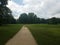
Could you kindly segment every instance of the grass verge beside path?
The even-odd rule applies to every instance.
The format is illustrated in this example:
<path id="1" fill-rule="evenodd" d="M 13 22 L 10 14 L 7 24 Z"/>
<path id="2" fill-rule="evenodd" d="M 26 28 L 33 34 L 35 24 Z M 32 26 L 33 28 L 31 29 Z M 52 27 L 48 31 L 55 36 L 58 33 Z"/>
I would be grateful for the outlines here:
<path id="1" fill-rule="evenodd" d="M 23 25 L 21 24 L 8 24 L 10 25 L 0 26 L 0 45 L 4 45 L 9 39 L 13 37 L 13 35 L 15 35 L 20 29 Z"/>
<path id="2" fill-rule="evenodd" d="M 60 25 L 54 25 L 42 24 L 31 24 L 26 26 L 29 28 L 36 40 L 39 45 L 60 45 Z"/>

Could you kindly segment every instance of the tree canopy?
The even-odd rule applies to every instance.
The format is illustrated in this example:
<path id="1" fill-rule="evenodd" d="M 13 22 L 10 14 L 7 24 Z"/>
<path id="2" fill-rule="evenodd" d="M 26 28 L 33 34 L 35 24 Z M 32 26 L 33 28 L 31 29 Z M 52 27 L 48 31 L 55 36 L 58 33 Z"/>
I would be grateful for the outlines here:
<path id="1" fill-rule="evenodd" d="M 27 13 L 29 14 L 23 13 L 22 13 L 17 21 L 19 22 L 17 23 L 24 24 L 60 24 L 60 18 L 53 17 L 48 19 L 40 18 L 35 15 L 37 14 L 31 13 Z"/>
<path id="2" fill-rule="evenodd" d="M 2 5 L 3 6 L 8 4 L 8 0 L 0 0 L 0 5 Z"/>
<path id="3" fill-rule="evenodd" d="M 12 11 L 6 6 L 8 4 L 8 0 L 0 0 L 0 25 L 4 24 L 8 24 L 15 23 L 15 21 L 16 21 L 12 15 Z"/>

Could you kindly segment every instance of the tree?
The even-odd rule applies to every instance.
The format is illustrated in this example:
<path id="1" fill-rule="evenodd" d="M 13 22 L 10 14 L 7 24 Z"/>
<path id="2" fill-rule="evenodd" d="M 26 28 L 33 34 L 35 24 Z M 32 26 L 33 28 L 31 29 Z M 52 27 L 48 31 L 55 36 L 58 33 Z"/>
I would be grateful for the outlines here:
<path id="1" fill-rule="evenodd" d="M 12 11 L 7 7 L 3 7 L 5 8 L 4 11 L 3 20 L 4 24 L 9 24 L 16 23 L 16 21 L 12 15 Z M 4 22 L 4 20 L 5 20 L 5 21 Z"/>
<path id="2" fill-rule="evenodd" d="M 41 18 L 40 21 L 41 24 L 46 24 L 47 22 L 47 20 L 43 18 Z"/>
<path id="3" fill-rule="evenodd" d="M 56 18 L 54 17 L 50 18 L 52 19 L 48 19 L 48 24 L 57 24 L 58 23 Z"/>
<path id="4" fill-rule="evenodd" d="M 12 17 L 12 12 L 7 6 L 6 8 L 7 2 L 9 0 L 0 0 L 0 25 L 4 24 L 8 24 L 15 23 L 15 20 L 13 16 Z"/>
<path id="5" fill-rule="evenodd" d="M 2 25 L 2 18 L 3 20 L 2 16 L 3 12 L 2 14 L 1 6 L 0 9 L 0 25 Z"/>
<path id="6" fill-rule="evenodd" d="M 0 0 L 0 5 L 2 6 L 6 6 L 8 4 L 8 0 Z"/>
<path id="7" fill-rule="evenodd" d="M 33 13 L 28 13 L 28 23 L 32 23 L 33 24 L 38 22 L 36 22 L 37 20 L 37 16 Z"/>
<path id="8" fill-rule="evenodd" d="M 33 13 L 28 13 L 28 16 L 26 13 L 22 13 L 17 21 L 20 23 L 25 24 L 35 24 L 40 22 L 40 18 L 39 18 Z"/>
<path id="9" fill-rule="evenodd" d="M 17 21 L 19 22 L 17 23 L 21 23 L 26 24 L 28 19 L 28 17 L 26 13 L 22 13 Z"/>
<path id="10" fill-rule="evenodd" d="M 60 18 L 53 17 L 48 19 L 47 18 L 47 23 L 50 24 L 60 24 Z"/>
<path id="11" fill-rule="evenodd" d="M 3 23 L 3 19 L 5 15 L 6 10 L 5 9 L 5 8 L 7 4 L 7 1 L 9 0 L 0 0 L 0 25 L 4 24 Z"/>

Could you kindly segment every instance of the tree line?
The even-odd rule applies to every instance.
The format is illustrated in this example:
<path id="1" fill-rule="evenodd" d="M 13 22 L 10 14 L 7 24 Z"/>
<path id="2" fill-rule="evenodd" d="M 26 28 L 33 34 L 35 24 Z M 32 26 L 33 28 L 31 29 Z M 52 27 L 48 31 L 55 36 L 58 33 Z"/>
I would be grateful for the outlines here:
<path id="1" fill-rule="evenodd" d="M 53 17 L 48 19 L 40 18 L 35 15 L 37 14 L 31 13 L 27 13 L 29 14 L 23 13 L 22 13 L 17 21 L 19 24 L 60 24 L 60 18 Z"/>
<path id="2" fill-rule="evenodd" d="M 27 13 L 29 14 L 24 13 L 23 12 L 17 20 L 13 18 L 15 17 L 12 16 L 12 12 L 6 5 L 8 4 L 8 0 L 0 0 L 0 26 L 6 24 L 60 24 L 60 18 L 53 17 L 48 19 L 40 18 L 35 15 L 37 14 L 31 13 Z"/>

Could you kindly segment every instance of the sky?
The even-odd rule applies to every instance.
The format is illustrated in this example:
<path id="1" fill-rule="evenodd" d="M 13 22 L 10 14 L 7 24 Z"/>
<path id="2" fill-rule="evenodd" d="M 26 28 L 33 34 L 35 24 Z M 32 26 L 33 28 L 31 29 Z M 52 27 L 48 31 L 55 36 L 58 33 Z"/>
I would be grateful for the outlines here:
<path id="1" fill-rule="evenodd" d="M 17 19 L 20 15 L 20 14 L 24 13 L 28 13 L 32 12 L 36 14 L 38 17 L 43 18 L 47 18 L 56 17 L 60 18 L 60 0 L 9 0 L 8 3 L 7 7 L 9 7 L 12 11 L 13 16 Z"/>

